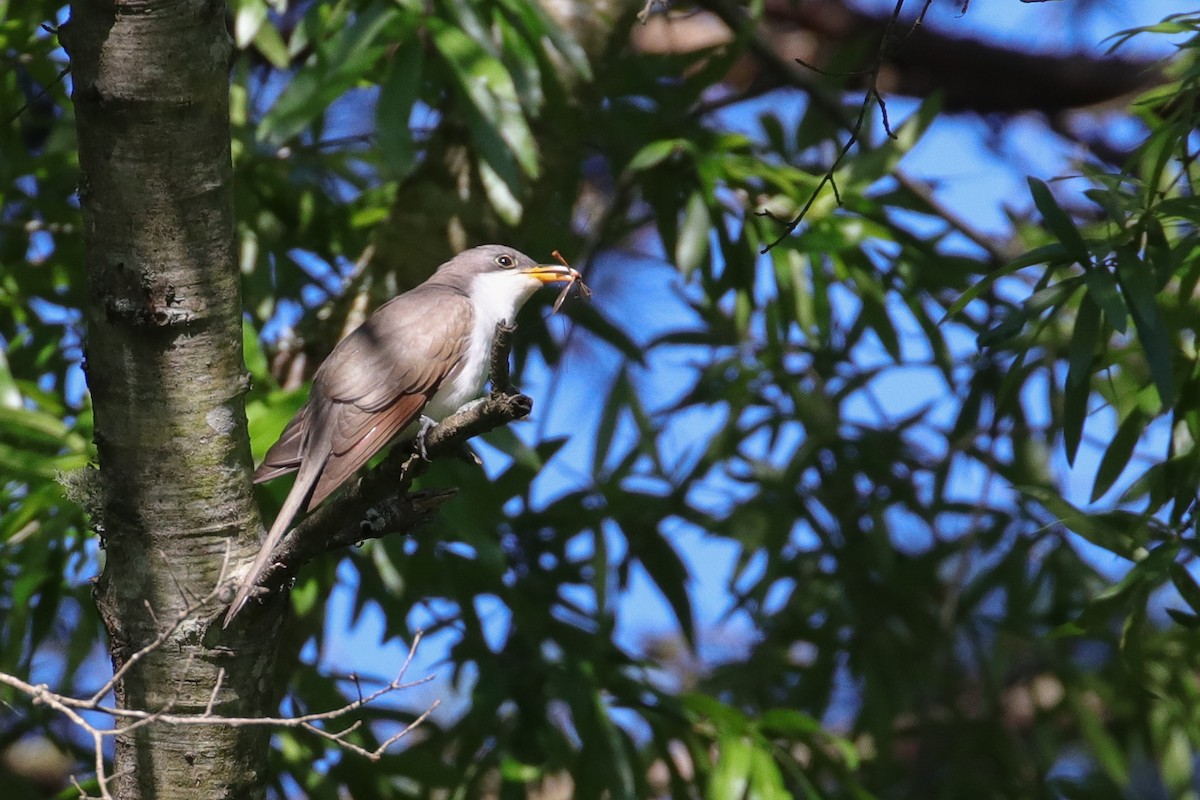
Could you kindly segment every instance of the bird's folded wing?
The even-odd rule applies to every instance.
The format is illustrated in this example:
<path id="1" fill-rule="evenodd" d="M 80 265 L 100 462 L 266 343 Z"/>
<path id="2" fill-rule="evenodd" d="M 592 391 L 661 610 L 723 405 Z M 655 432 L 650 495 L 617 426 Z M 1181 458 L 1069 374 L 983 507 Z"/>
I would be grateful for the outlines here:
<path id="1" fill-rule="evenodd" d="M 404 395 L 396 399 L 391 406 L 379 411 L 362 410 L 353 404 L 334 403 L 333 415 L 338 419 L 330 421 L 335 427 L 331 443 L 331 450 L 308 502 L 307 510 L 313 509 L 348 479 L 399 432 L 417 419 L 428 398 L 423 393 Z"/>
<path id="2" fill-rule="evenodd" d="M 321 396 L 328 402 L 313 419 L 314 427 L 319 424 L 327 431 L 329 454 L 307 506 L 311 510 L 350 477 L 394 437 L 418 419 L 428 401 L 460 363 L 470 340 L 473 315 L 469 299 L 455 293 L 413 291 L 386 304 L 340 345 L 316 379 Z M 431 306 L 438 312 L 428 313 Z"/>
<path id="3" fill-rule="evenodd" d="M 308 403 L 292 419 L 254 474 L 256 484 L 296 470 L 309 459 L 323 466 L 306 505 L 309 511 L 340 486 L 402 430 L 418 419 L 426 403 L 460 364 L 472 334 L 473 308 L 467 296 L 438 287 L 419 287 L 384 304 L 368 320 L 337 345 L 315 374 Z"/>
<path id="4" fill-rule="evenodd" d="M 472 332 L 474 314 L 470 300 L 464 295 L 437 287 L 421 286 L 384 304 L 361 326 L 343 340 L 319 370 L 316 379 L 328 399 L 356 405 L 363 410 L 377 411 L 389 407 L 400 394 L 426 392 L 440 384 L 460 361 Z"/>
<path id="5" fill-rule="evenodd" d="M 271 446 L 260 465 L 254 472 L 253 481 L 257 484 L 297 470 L 301 462 L 303 440 L 306 433 L 309 406 L 305 404 L 295 415 L 287 425 L 276 442 Z"/>

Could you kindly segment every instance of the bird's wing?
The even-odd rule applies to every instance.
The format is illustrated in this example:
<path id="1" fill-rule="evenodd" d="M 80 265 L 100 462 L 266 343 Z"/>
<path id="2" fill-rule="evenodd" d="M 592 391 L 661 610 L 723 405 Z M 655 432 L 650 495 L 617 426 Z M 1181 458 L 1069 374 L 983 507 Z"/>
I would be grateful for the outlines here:
<path id="1" fill-rule="evenodd" d="M 339 439 L 341 451 L 335 450 L 331 452 L 312 491 L 307 507 L 310 511 L 346 481 L 397 434 L 418 418 L 427 400 L 426 393 L 399 397 L 391 406 L 380 411 L 366 412 L 351 404 L 339 404 L 339 415 L 360 432 L 356 437 L 343 436 Z"/>
<path id="2" fill-rule="evenodd" d="M 460 362 L 469 343 L 473 316 L 469 300 L 459 294 L 440 292 L 434 298 L 423 298 L 424 292 L 416 290 L 387 303 L 336 348 L 316 378 L 326 403 L 313 417 L 312 426 L 322 425 L 328 449 L 327 459 L 307 505 L 310 510 L 342 484 L 402 430 L 417 419 L 429 399 Z M 440 313 L 428 314 L 422 300 L 435 300 Z"/>
<path id="3" fill-rule="evenodd" d="M 271 447 L 266 454 L 263 461 L 255 471 L 253 477 L 254 484 L 261 483 L 297 470 L 301 463 L 303 442 L 307 429 L 308 411 L 309 407 L 306 402 L 297 412 L 284 429 L 279 438 Z"/>

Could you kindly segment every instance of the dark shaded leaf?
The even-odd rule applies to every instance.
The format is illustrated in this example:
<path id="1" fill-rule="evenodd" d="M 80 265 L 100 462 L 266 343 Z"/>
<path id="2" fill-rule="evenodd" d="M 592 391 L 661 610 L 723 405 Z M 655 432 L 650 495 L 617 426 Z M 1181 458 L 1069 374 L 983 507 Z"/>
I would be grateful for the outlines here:
<path id="1" fill-rule="evenodd" d="M 1035 204 L 1042 215 L 1047 228 L 1062 244 L 1073 259 L 1085 267 L 1091 263 L 1091 255 L 1083 238 L 1075 224 L 1057 202 L 1048 186 L 1043 181 L 1029 176 L 1028 182 Z"/>
<path id="2" fill-rule="evenodd" d="M 1135 406 L 1121 423 L 1106 450 L 1098 468 L 1093 485 L 1090 501 L 1094 503 L 1109 490 L 1128 464 L 1138 440 L 1145 430 L 1146 420 L 1140 409 Z"/>
<path id="3" fill-rule="evenodd" d="M 1117 250 L 1117 276 L 1120 287 L 1126 299 L 1161 402 L 1164 407 L 1170 407 L 1174 401 L 1174 378 L 1172 364 L 1171 337 L 1157 303 L 1153 276 L 1148 266 L 1142 262 L 1131 248 L 1123 247 Z"/>
<path id="4" fill-rule="evenodd" d="M 1068 354 L 1068 371 L 1064 395 L 1063 432 L 1068 463 L 1072 465 L 1082 436 L 1083 426 L 1088 410 L 1091 370 L 1094 354 L 1099 337 L 1100 319 L 1100 309 L 1086 294 L 1081 301 Z"/>

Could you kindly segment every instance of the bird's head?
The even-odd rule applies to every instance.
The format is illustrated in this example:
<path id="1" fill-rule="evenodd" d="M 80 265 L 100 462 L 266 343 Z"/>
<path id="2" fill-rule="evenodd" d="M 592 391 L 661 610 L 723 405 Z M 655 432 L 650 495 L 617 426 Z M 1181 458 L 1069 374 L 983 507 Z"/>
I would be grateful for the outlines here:
<path id="1" fill-rule="evenodd" d="M 440 267 L 430 282 L 449 282 L 465 288 L 474 301 L 496 309 L 502 318 L 510 319 L 538 288 L 548 284 L 581 281 L 581 274 L 567 265 L 538 263 L 528 256 L 511 247 L 493 244 L 480 246 L 464 251 Z"/>

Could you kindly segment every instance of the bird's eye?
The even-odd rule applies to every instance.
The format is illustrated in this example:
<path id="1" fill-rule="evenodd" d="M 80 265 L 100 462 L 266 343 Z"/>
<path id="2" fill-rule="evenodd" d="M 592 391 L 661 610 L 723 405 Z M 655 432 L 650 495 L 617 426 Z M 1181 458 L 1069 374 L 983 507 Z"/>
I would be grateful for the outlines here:
<path id="1" fill-rule="evenodd" d="M 502 268 L 507 269 L 514 267 L 516 263 L 515 259 L 509 255 L 505 254 L 495 257 L 495 263 Z"/>

